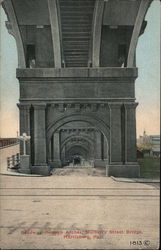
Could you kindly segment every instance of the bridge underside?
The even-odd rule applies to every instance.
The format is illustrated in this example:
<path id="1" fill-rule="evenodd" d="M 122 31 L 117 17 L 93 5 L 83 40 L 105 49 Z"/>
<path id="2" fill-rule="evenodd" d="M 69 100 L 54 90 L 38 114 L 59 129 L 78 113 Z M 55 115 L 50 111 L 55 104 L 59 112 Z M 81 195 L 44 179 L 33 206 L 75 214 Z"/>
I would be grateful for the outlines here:
<path id="1" fill-rule="evenodd" d="M 132 1 L 126 0 L 75 0 L 4 0 L 2 4 L 8 17 L 6 25 L 10 34 L 14 36 L 17 45 L 18 59 L 17 77 L 20 83 L 20 101 L 18 105 L 20 110 L 20 133 L 26 133 L 31 136 L 31 140 L 27 142 L 27 151 L 30 167 L 27 171 L 48 175 L 51 169 L 68 165 L 80 166 L 87 165 L 91 167 L 108 167 L 108 175 L 135 177 L 139 176 L 139 169 L 136 154 L 136 124 L 135 111 L 137 104 L 135 100 L 135 80 L 137 76 L 136 59 L 135 55 L 138 38 L 143 33 L 146 26 L 144 17 L 152 0 L 136 0 Z"/>

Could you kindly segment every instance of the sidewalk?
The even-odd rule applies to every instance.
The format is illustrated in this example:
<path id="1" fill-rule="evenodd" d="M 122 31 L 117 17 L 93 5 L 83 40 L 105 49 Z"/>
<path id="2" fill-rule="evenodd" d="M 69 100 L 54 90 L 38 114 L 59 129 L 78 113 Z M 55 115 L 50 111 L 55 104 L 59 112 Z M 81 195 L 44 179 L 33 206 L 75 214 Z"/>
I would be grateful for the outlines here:
<path id="1" fill-rule="evenodd" d="M 65 168 L 56 168 L 52 170 L 52 175 L 55 176 L 95 176 L 102 177 L 100 176 L 107 178 L 106 175 L 105 169 L 93 168 L 73 168 L 67 167 Z M 138 183 L 160 183 L 160 179 L 155 179 L 137 178 L 122 178 L 111 176 L 110 178 L 117 182 L 121 182 Z M 4 170 L 0 172 L 0 175 L 16 176 L 23 177 L 44 177 L 44 176 L 33 174 L 25 174 L 17 172 L 15 172 L 11 170 Z"/>
<path id="2" fill-rule="evenodd" d="M 154 179 L 140 178 L 119 178 L 111 176 L 111 177 L 114 181 L 121 182 L 127 182 L 132 183 L 130 182 L 139 183 L 160 183 L 160 179 Z"/>

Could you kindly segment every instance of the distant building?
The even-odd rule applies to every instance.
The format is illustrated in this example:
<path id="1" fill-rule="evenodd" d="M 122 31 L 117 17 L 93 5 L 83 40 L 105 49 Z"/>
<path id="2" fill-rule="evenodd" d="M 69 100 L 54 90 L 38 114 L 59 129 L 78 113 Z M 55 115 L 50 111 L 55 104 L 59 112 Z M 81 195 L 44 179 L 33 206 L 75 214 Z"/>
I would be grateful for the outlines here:
<path id="1" fill-rule="evenodd" d="M 149 137 L 150 141 L 149 139 L 151 146 L 151 155 L 156 156 L 160 156 L 160 135 L 150 135 Z"/>
<path id="2" fill-rule="evenodd" d="M 144 129 L 143 135 L 138 137 L 137 142 L 138 150 L 143 152 L 144 156 L 148 156 L 147 155 L 151 156 L 155 156 L 160 157 L 160 135 L 147 135 L 145 130 Z"/>
<path id="3" fill-rule="evenodd" d="M 149 136 L 147 135 L 145 129 L 142 136 L 139 136 L 138 140 L 137 138 L 137 142 L 138 146 L 140 143 L 141 145 L 144 144 L 149 144 Z"/>

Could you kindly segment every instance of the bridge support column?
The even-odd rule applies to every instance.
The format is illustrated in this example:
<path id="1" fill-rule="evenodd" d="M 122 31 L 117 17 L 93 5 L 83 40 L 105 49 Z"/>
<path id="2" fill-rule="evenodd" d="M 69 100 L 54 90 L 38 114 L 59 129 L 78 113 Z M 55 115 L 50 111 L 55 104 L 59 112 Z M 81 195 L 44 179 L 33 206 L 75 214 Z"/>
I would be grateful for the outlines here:
<path id="1" fill-rule="evenodd" d="M 125 104 L 125 161 L 127 164 L 130 163 L 136 163 L 137 161 L 137 156 L 136 139 L 136 108 L 138 104 L 136 103 L 129 103 Z"/>
<path id="2" fill-rule="evenodd" d="M 30 135 L 30 109 L 31 105 L 19 104 L 16 105 L 20 108 L 19 109 L 20 127 L 20 135 L 23 135 L 21 134 L 26 133 L 29 137 Z M 31 155 L 30 148 L 30 141 L 27 141 L 26 144 L 26 153 L 27 155 Z M 24 154 L 23 153 L 23 143 L 24 142 L 20 141 L 20 155 Z"/>
<path id="3" fill-rule="evenodd" d="M 42 105 L 44 104 L 40 105 L 34 105 L 34 166 L 32 166 L 32 173 L 36 174 L 49 175 L 49 167 L 47 166 L 46 155 L 46 136 L 45 117 L 45 113 L 46 105 Z"/>
<path id="4" fill-rule="evenodd" d="M 61 167 L 62 163 L 61 165 L 60 149 L 60 132 L 58 131 L 56 131 L 53 136 L 53 143 L 54 143 L 53 147 L 54 151 L 53 152 L 53 163 L 54 167 Z"/>
<path id="5" fill-rule="evenodd" d="M 122 164 L 121 146 L 121 108 L 122 104 L 120 103 L 111 103 L 109 104 L 110 108 L 110 153 L 110 163 L 113 164 Z"/>
<path id="6" fill-rule="evenodd" d="M 105 159 L 103 159 L 107 164 L 108 158 L 108 149 L 106 139 L 104 135 L 103 139 L 104 137 L 103 143 L 103 147 L 104 153 L 103 158 Z"/>
<path id="7" fill-rule="evenodd" d="M 125 177 L 132 178 L 133 178 L 139 177 L 139 166 L 137 162 L 136 138 L 136 126 L 135 109 L 137 105 L 137 103 L 126 103 L 125 105 L 124 103 L 125 111 L 124 125 L 125 127 L 125 135 L 124 139 L 125 147 L 125 154 L 124 159 L 125 157 L 125 162 L 122 162 L 122 141 L 121 130 L 122 126 L 121 111 L 121 105 L 110 104 L 111 116 L 111 124 L 110 149 L 111 153 L 110 154 L 110 159 L 109 172 L 108 170 L 109 176 Z"/>
<path id="8" fill-rule="evenodd" d="M 95 156 L 94 165 L 95 167 L 99 166 L 98 167 L 102 166 L 102 156 L 101 158 L 102 154 L 102 146 L 101 135 L 100 131 L 95 131 Z"/>

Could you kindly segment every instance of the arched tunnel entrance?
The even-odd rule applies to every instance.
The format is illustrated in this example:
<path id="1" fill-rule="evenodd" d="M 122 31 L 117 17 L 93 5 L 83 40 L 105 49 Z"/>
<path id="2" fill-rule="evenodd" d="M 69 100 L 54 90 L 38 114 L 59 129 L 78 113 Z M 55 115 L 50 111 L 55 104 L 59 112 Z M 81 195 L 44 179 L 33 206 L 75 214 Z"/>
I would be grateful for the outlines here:
<path id="1" fill-rule="evenodd" d="M 73 162 L 74 166 L 77 165 L 81 165 L 81 156 L 75 155 L 77 156 L 73 156 Z"/>
<path id="2" fill-rule="evenodd" d="M 49 165 L 53 168 L 68 166 L 78 167 L 88 167 L 86 166 L 95 167 L 93 166 L 102 167 L 106 167 L 108 160 L 108 145 L 107 140 L 104 134 L 99 129 L 88 122 L 78 120 L 80 121 L 74 121 L 68 122 L 64 124 L 54 131 L 51 135 L 48 146 L 48 161 Z"/>
<path id="3" fill-rule="evenodd" d="M 76 144 L 78 145 L 73 146 L 67 150 L 66 155 L 65 161 L 68 163 L 68 166 L 79 167 L 81 166 L 82 167 L 88 164 L 86 163 L 89 163 L 89 153 L 88 148 L 85 148 L 84 145 L 80 145 Z"/>

